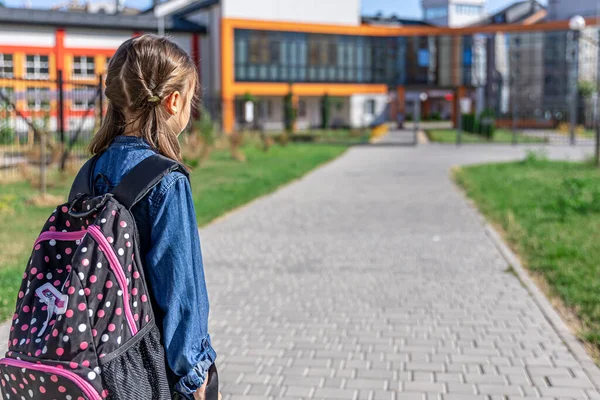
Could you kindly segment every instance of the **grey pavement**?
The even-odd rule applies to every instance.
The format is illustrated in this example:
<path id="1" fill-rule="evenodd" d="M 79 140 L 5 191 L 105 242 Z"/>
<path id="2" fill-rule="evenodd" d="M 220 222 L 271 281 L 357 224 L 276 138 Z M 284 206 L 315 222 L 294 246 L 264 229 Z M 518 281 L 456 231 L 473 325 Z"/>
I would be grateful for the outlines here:
<path id="1" fill-rule="evenodd" d="M 506 272 L 508 265 L 486 233 L 481 221 L 448 177 L 453 165 L 523 158 L 527 147 L 427 145 L 416 147 L 366 146 L 353 148 L 340 158 L 293 183 L 234 212 L 201 230 L 206 275 L 211 305 L 210 332 L 217 352 L 223 399 L 304 399 L 431 400 L 600 399 L 585 370 L 569 351 L 532 297 L 515 276 Z M 550 147 L 550 157 L 581 159 L 589 148 Z M 392 143 L 407 133 L 395 132 L 383 141 Z"/>
<path id="2" fill-rule="evenodd" d="M 208 288 L 212 306 L 210 328 L 217 356 L 224 399 L 441 399 L 445 400 L 586 399 L 600 399 L 585 370 L 570 352 L 534 300 L 514 275 L 506 272 L 508 264 L 487 235 L 481 221 L 448 177 L 452 165 L 522 158 L 526 147 L 494 146 L 426 146 L 414 147 L 355 147 L 344 156 L 292 184 L 241 209 L 201 230 Z M 591 149 L 551 147 L 550 157 L 578 159 Z"/>

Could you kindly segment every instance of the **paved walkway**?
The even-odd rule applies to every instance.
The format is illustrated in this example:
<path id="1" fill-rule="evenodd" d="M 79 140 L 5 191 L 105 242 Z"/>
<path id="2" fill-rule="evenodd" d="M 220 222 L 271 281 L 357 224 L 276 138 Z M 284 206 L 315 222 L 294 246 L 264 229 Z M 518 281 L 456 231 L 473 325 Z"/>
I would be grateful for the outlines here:
<path id="1" fill-rule="evenodd" d="M 232 214 L 201 231 L 207 278 L 212 306 L 211 333 L 218 353 L 224 399 L 340 399 L 437 400 L 600 399 L 579 363 L 574 359 L 531 297 L 515 277 L 505 271 L 508 265 L 486 234 L 478 218 L 449 180 L 449 168 L 458 164 L 523 157 L 525 147 L 495 146 L 425 146 L 415 147 L 355 147 L 347 154 L 303 179 Z M 581 158 L 588 149 L 552 147 L 551 156 L 559 158 Z M 393 134 L 385 141 L 396 142 L 405 134 Z"/>
<path id="2" fill-rule="evenodd" d="M 429 145 L 417 147 L 355 147 L 341 158 L 293 184 L 238 211 L 201 231 L 208 284 L 212 306 L 211 331 L 218 354 L 224 399 L 420 399 L 467 400 L 562 399 L 600 399 L 600 395 L 516 276 L 505 272 L 507 264 L 485 232 L 479 220 L 449 179 L 449 169 L 454 164 L 523 157 L 525 148 L 479 146 L 463 147 Z M 552 157 L 582 157 L 582 149 L 552 148 Z"/>

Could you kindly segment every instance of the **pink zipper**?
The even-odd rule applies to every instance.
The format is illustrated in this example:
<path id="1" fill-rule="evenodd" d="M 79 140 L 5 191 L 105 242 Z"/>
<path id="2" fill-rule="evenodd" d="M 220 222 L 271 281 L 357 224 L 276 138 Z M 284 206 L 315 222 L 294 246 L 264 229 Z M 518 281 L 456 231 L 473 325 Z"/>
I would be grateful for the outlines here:
<path id="1" fill-rule="evenodd" d="M 40 234 L 36 241 L 34 245 L 35 246 L 41 242 L 48 240 L 71 241 L 81 240 L 87 232 L 84 230 L 80 230 L 82 231 L 65 232 L 51 231 L 47 231 Z"/>
<path id="2" fill-rule="evenodd" d="M 127 281 L 121 265 L 118 258 L 115 253 L 115 251 L 101 231 L 96 225 L 90 225 L 88 229 L 89 234 L 91 235 L 98 244 L 108 260 L 111 268 L 115 274 L 123 296 L 125 315 L 133 337 L 138 332 L 129 302 L 129 295 Z"/>
<path id="3" fill-rule="evenodd" d="M 87 396 L 89 400 L 101 400 L 102 398 L 100 395 L 92 385 L 78 375 L 70 371 L 56 367 L 40 364 L 36 364 L 20 360 L 19 360 L 5 358 L 0 360 L 1 364 L 18 368 L 24 368 L 61 376 L 75 383 L 83 393 Z"/>

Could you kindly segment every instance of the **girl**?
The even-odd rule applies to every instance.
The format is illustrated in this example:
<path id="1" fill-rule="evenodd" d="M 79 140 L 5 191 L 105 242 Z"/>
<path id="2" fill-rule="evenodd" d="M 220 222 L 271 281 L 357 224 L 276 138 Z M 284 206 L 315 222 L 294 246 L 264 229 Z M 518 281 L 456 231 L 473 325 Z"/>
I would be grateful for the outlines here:
<path id="1" fill-rule="evenodd" d="M 203 399 L 209 370 L 216 357 L 207 329 L 209 307 L 196 218 L 189 182 L 182 173 L 173 172 L 168 175 L 132 209 L 139 230 L 141 251 L 145 259 L 146 279 L 153 297 L 154 310 L 165 350 L 171 383 L 176 392 L 186 399 Z M 126 41 L 119 48 L 109 63 L 106 81 L 107 114 L 99 131 L 93 139 L 89 149 L 95 155 L 100 154 L 94 170 L 94 189 L 97 196 L 111 191 L 133 167 L 146 158 L 156 153 L 181 162 L 181 151 L 177 137 L 188 124 L 197 86 L 197 73 L 193 62 L 181 48 L 166 38 L 153 35 L 144 35 Z"/>

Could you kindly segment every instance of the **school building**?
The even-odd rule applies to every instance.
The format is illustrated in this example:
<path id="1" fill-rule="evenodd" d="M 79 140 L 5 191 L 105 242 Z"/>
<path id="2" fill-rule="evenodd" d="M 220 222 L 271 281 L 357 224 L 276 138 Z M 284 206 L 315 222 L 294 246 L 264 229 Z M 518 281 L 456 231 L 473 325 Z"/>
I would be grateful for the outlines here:
<path id="1" fill-rule="evenodd" d="M 139 33 L 164 31 L 191 54 L 198 67 L 205 106 L 221 123 L 225 132 L 232 132 L 244 123 L 244 98 L 251 96 L 257 99 L 256 123 L 266 130 L 281 130 L 284 125 L 284 97 L 290 93 L 297 112 L 296 128 L 301 129 L 321 126 L 321 98 L 326 94 L 335 99 L 331 120 L 335 127 L 360 127 L 401 120 L 412 114 L 421 93 L 427 93 L 427 98 L 420 107 L 423 115 L 456 120 L 459 99 L 470 99 L 473 111 L 492 109 L 500 122 L 509 123 L 518 114 L 520 123 L 534 127 L 554 125 L 567 117 L 569 99 L 578 94 L 571 89 L 584 82 L 597 85 L 598 55 L 595 1 L 551 0 L 546 7 L 536 1 L 518 1 L 495 13 L 486 13 L 484 0 L 422 0 L 423 19 L 410 20 L 388 15 L 362 16 L 360 0 L 173 0 L 138 13 L 116 9 L 112 12 L 89 10 L 32 10 L 0 7 L 0 89 L 11 96 L 24 114 L 45 108 L 55 115 L 56 81 L 60 70 L 69 102 L 67 117 L 85 112 L 89 107 L 68 85 L 73 81 L 95 84 L 111 56 L 122 41 Z M 586 29 L 575 32 L 570 29 L 569 19 L 576 14 L 586 16 Z"/>

